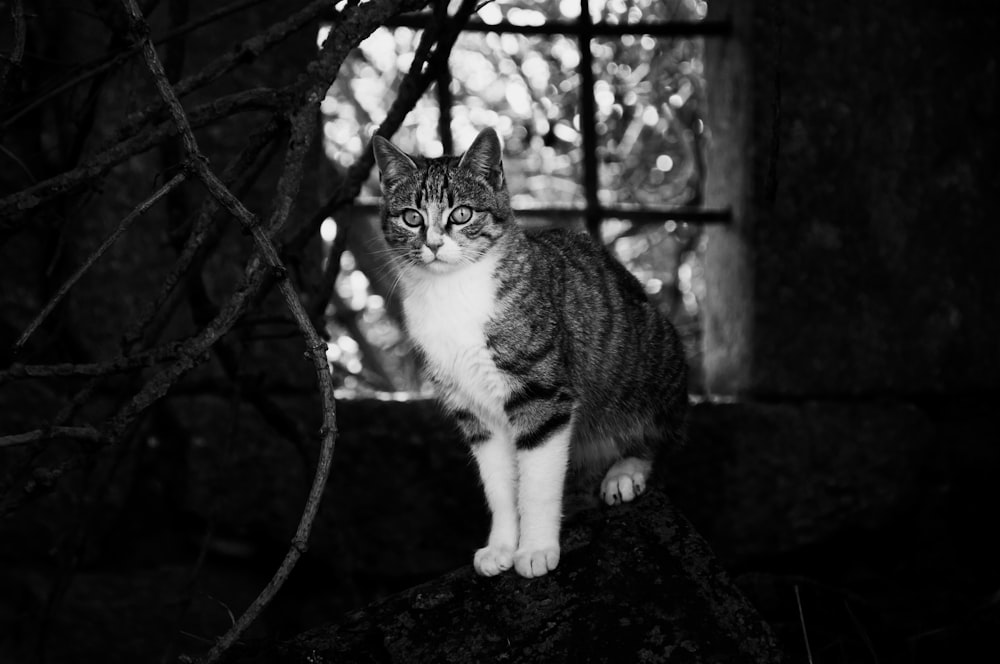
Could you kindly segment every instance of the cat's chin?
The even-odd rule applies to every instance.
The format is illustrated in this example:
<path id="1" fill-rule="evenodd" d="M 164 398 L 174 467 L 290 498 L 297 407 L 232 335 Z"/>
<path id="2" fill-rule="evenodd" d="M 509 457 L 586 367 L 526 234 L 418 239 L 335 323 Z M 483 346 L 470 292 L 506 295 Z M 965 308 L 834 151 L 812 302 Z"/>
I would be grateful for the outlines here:
<path id="1" fill-rule="evenodd" d="M 438 259 L 436 259 L 428 263 L 424 263 L 420 266 L 428 272 L 435 274 L 446 274 L 454 272 L 461 268 L 463 264 L 448 263 Z"/>

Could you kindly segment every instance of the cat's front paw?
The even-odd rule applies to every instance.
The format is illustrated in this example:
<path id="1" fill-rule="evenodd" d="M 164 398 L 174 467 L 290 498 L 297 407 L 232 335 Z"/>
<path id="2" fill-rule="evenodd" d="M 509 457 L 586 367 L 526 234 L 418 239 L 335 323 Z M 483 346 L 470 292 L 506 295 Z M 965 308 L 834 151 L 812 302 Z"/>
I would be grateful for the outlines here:
<path id="1" fill-rule="evenodd" d="M 560 555 L 560 549 L 558 545 L 535 548 L 520 548 L 514 554 L 514 566 L 518 574 L 527 578 L 542 576 L 555 569 L 558 564 Z"/>
<path id="2" fill-rule="evenodd" d="M 511 568 L 514 563 L 514 555 L 512 547 L 497 545 L 489 545 L 477 550 L 474 556 L 474 567 L 477 573 L 483 576 L 494 576 Z"/>

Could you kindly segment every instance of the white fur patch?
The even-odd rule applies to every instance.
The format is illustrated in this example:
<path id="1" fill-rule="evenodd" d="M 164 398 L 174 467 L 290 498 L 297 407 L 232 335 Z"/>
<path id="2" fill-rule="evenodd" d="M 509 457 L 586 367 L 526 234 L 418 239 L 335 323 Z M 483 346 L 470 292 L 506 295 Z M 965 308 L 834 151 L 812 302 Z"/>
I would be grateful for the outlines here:
<path id="1" fill-rule="evenodd" d="M 569 449 L 572 426 L 568 424 L 535 449 L 517 451 L 517 458 L 519 478 L 518 491 L 518 504 L 520 520 L 520 532 L 518 548 L 514 555 L 514 567 L 521 576 L 534 577 L 546 574 L 557 566 L 560 554 L 559 536 L 562 517 L 562 505 L 564 482 L 569 460 Z"/>
<path id="2" fill-rule="evenodd" d="M 509 427 L 502 407 L 511 390 L 508 381 L 495 365 L 486 344 L 485 327 L 496 313 L 494 273 L 498 258 L 490 253 L 474 263 L 441 273 L 436 273 L 411 267 L 403 277 L 405 295 L 403 301 L 408 331 L 425 353 L 429 370 L 446 387 L 443 396 L 449 406 L 465 408 L 476 414 L 494 431 Z"/>
<path id="3" fill-rule="evenodd" d="M 495 365 L 486 344 L 485 327 L 496 314 L 496 255 L 491 253 L 472 264 L 451 270 L 434 271 L 412 267 L 403 275 L 404 290 L 403 304 L 409 333 L 424 352 L 430 373 L 444 386 L 442 397 L 450 407 L 467 409 L 477 415 L 492 432 L 491 438 L 473 449 L 493 519 L 488 545 L 476 552 L 473 564 L 479 574 L 491 576 L 513 567 L 524 577 L 542 576 L 555 568 L 559 562 L 563 487 L 569 459 L 571 425 L 567 425 L 536 448 L 516 452 L 510 423 L 502 407 L 512 390 L 507 378 Z"/>
<path id="4" fill-rule="evenodd" d="M 487 545 L 477 551 L 474 557 L 474 567 L 480 575 L 493 576 L 512 567 L 514 553 L 518 543 L 519 518 L 517 508 L 517 471 L 514 444 L 508 435 L 494 434 L 489 440 L 473 447 L 473 454 L 477 463 L 485 494 L 492 517 L 491 528 Z"/>

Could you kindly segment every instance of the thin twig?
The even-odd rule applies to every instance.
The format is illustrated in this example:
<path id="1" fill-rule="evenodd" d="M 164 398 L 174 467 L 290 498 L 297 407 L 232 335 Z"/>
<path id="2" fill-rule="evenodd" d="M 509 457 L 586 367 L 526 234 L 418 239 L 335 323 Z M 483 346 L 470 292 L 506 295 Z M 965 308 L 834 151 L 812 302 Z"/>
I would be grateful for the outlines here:
<path id="1" fill-rule="evenodd" d="M 163 346 L 139 352 L 129 356 L 122 356 L 102 362 L 88 363 L 63 363 L 47 365 L 29 365 L 17 363 L 0 372 L 0 385 L 19 379 L 86 376 L 95 377 L 124 372 L 150 367 L 160 362 L 176 357 L 181 346 L 181 342 L 174 342 Z"/>
<path id="2" fill-rule="evenodd" d="M 124 341 L 123 352 L 128 353 L 139 344 L 153 321 L 158 316 L 163 320 L 169 317 L 172 307 L 164 307 L 181 280 L 220 237 L 225 226 L 221 221 L 222 210 L 213 197 L 207 197 L 204 202 L 177 258 L 169 272 L 162 280 L 160 290 L 145 304 L 139 316 L 128 328 L 123 336 Z M 281 123 L 272 120 L 252 134 L 243 150 L 228 164 L 222 175 L 224 183 L 241 194 L 245 193 L 253 184 L 271 158 L 271 152 L 265 152 L 269 146 L 275 146 Z"/>
<path id="3" fill-rule="evenodd" d="M 268 49 L 280 43 L 287 38 L 317 20 L 317 18 L 330 4 L 329 0 L 315 0 L 306 7 L 273 25 L 266 31 L 245 40 L 195 73 L 188 76 L 178 82 L 172 88 L 177 97 L 182 97 L 216 80 L 241 64 L 256 59 Z M 163 109 L 165 101 L 161 99 L 128 116 L 123 124 L 116 132 L 111 141 L 116 142 L 132 135 L 143 128 L 152 118 Z"/>
<path id="4" fill-rule="evenodd" d="M 26 43 L 26 25 L 22 0 L 13 0 L 11 8 L 11 15 L 13 22 L 14 41 L 11 53 L 6 59 L 7 61 L 0 72 L 0 95 L 4 95 L 10 72 L 20 69 Z"/>
<path id="5" fill-rule="evenodd" d="M 326 344 L 317 338 L 310 350 L 319 381 L 324 404 L 324 423 L 321 429 L 322 441 L 317 468 L 308 498 L 290 547 L 277 571 L 268 584 L 229 630 L 216 643 L 199 664 L 212 664 L 235 643 L 281 588 L 300 557 L 308 549 L 308 539 L 322 496 L 332 464 L 337 432 L 333 386 L 325 356 Z"/>
<path id="6" fill-rule="evenodd" d="M 118 66 L 139 52 L 138 46 L 131 46 L 123 50 L 103 56 L 74 69 L 80 72 L 47 91 L 39 94 L 2 121 L 0 128 L 6 128 L 52 98 L 108 70 Z M 266 0 L 246 0 L 230 4 L 170 30 L 153 41 L 158 45 L 186 34 L 226 16 L 251 6 L 268 1 Z"/>
<path id="7" fill-rule="evenodd" d="M 810 646 L 807 629 L 806 628 L 799 588 L 799 584 L 794 584 L 794 589 L 803 636 L 807 655 L 807 660 L 809 664 L 813 664 L 813 659 Z"/>
<path id="8" fill-rule="evenodd" d="M 58 438 L 65 438 L 98 442 L 105 442 L 105 438 L 101 432 L 91 427 L 67 426 L 53 426 L 16 434 L 0 436 L 0 448 L 9 447 Z"/>
<path id="9" fill-rule="evenodd" d="M 871 657 L 874 664 L 879 664 L 879 659 L 873 644 L 867 632 L 851 608 L 849 601 L 846 598 L 843 600 L 845 609 L 853 624 L 857 630 Z"/>
<path id="10" fill-rule="evenodd" d="M 81 73 L 59 84 L 52 89 L 34 98 L 9 116 L 0 123 L 0 129 L 5 129 L 47 101 L 72 88 L 102 73 L 120 65 L 135 55 L 136 49 L 130 48 L 107 58 Z"/>
<path id="11" fill-rule="evenodd" d="M 181 376 L 206 360 L 208 351 L 222 336 L 226 334 L 245 313 L 262 290 L 269 273 L 266 267 L 259 261 L 245 269 L 244 281 L 222 308 L 217 316 L 197 334 L 190 338 L 180 350 L 179 356 L 172 365 L 150 377 L 133 397 L 108 420 L 103 428 L 107 438 L 115 442 L 138 416 L 167 393 Z"/>
<path id="12" fill-rule="evenodd" d="M 14 344 L 14 353 L 19 352 L 30 337 L 38 327 L 58 305 L 69 291 L 79 280 L 107 251 L 130 226 L 162 197 L 186 179 L 186 173 L 182 172 L 176 175 L 142 203 L 134 208 L 119 224 L 115 230 L 104 241 L 65 282 L 37 316 L 32 321 Z"/>
<path id="13" fill-rule="evenodd" d="M 187 580 L 173 622 L 175 635 L 168 643 L 161 654 L 160 663 L 165 664 L 176 662 L 177 636 L 182 635 L 193 636 L 180 628 L 191 607 L 194 600 L 201 571 L 208 556 L 210 545 L 216 534 L 221 506 L 219 501 L 213 501 L 208 508 L 197 555 L 187 574 Z M 225 477 L 222 469 L 229 466 L 236 440 L 242 440 L 240 428 L 244 421 L 241 411 L 244 395 L 244 377 L 239 375 L 231 382 L 229 399 L 230 413 L 227 431 L 221 450 L 221 459 L 216 456 L 212 475 L 217 478 Z M 194 637 L 211 647 L 213 640 L 200 637 Z M 235 363 L 242 365 L 242 352 L 245 348 L 241 348 Z M 230 616 L 231 624 L 236 622 L 229 607 L 223 604 Z M 216 480 L 220 483 L 226 480 Z"/>
<path id="14" fill-rule="evenodd" d="M 19 157 L 4 146 L 0 145 L 0 151 L 9 159 L 15 163 L 27 177 L 30 183 L 34 184 L 37 183 L 37 179 L 28 167 Z"/>
<path id="15" fill-rule="evenodd" d="M 187 34 L 227 16 L 270 0 L 237 0 L 197 18 L 188 21 L 169 30 L 153 40 L 154 44 L 159 45 L 176 38 Z"/>
<path id="16" fill-rule="evenodd" d="M 34 208 L 65 192 L 104 175 L 115 166 L 157 145 L 176 131 L 172 122 L 166 121 L 153 126 L 137 136 L 115 144 L 97 154 L 85 163 L 75 168 L 44 180 L 32 186 L 0 199 L 0 233 L 15 231 L 27 223 L 27 219 L 19 214 Z M 188 116 L 191 127 L 198 128 L 238 113 L 255 110 L 279 111 L 287 104 L 285 91 L 262 88 L 243 91 L 207 102 L 191 110 Z"/>
<path id="17" fill-rule="evenodd" d="M 250 230 L 268 265 L 279 273 L 284 273 L 284 267 L 273 245 L 257 222 L 256 218 L 214 173 L 208 165 L 208 160 L 200 151 L 191 126 L 178 97 L 170 83 L 154 46 L 148 36 L 148 28 L 135 0 L 122 0 L 131 22 L 130 30 L 134 35 L 142 35 L 142 50 L 146 64 L 153 76 L 154 83 L 167 108 L 180 137 L 187 157 L 193 170 L 217 201 Z"/>

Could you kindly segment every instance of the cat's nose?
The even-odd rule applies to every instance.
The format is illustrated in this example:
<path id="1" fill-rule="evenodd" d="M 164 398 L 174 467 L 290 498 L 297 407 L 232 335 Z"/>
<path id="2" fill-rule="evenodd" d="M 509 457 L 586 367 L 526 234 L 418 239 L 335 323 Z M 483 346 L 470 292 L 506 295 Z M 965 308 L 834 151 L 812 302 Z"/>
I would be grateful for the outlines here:
<path id="1" fill-rule="evenodd" d="M 436 241 L 427 241 L 425 244 L 432 252 L 435 256 L 443 244 L 443 240 L 438 240 Z"/>

